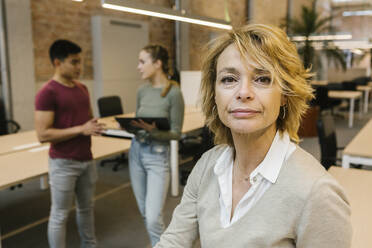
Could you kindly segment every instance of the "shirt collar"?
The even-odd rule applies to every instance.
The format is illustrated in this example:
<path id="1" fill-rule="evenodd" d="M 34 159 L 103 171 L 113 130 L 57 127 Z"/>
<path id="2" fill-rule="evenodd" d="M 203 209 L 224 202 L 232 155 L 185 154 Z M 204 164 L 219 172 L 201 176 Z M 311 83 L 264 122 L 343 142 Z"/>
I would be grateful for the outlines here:
<path id="1" fill-rule="evenodd" d="M 288 149 L 290 143 L 290 139 L 288 133 L 284 132 L 281 136 L 279 131 L 277 131 L 269 150 L 264 159 L 252 173 L 251 172 L 250 179 L 259 174 L 271 183 L 275 183 L 278 177 L 281 168 L 285 160 Z M 227 169 L 230 169 L 233 164 L 233 148 L 228 146 L 224 150 L 217 160 L 214 168 L 214 172 L 218 177 L 225 173 Z"/>
<path id="2" fill-rule="evenodd" d="M 281 168 L 285 160 L 288 149 L 289 143 L 290 145 L 290 140 L 289 136 L 287 132 L 285 132 L 281 135 L 279 131 L 277 131 L 269 150 L 264 159 L 255 170 L 251 173 L 250 177 L 253 177 L 259 173 L 263 177 L 268 180 L 272 183 L 275 183 L 278 177 Z"/>
<path id="3" fill-rule="evenodd" d="M 231 167 L 233 163 L 233 148 L 229 146 L 226 146 L 225 150 L 224 150 L 216 161 L 216 164 L 214 168 L 214 173 L 218 176 L 220 176 L 225 173 L 225 171 Z"/>

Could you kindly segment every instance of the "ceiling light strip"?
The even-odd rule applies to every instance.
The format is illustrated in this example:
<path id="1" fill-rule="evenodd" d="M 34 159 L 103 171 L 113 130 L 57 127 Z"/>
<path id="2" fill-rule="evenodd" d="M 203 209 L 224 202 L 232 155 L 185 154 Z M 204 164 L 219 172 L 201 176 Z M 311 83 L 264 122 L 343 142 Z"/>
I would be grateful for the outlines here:
<path id="1" fill-rule="evenodd" d="M 136 8 L 114 4 L 105 3 L 103 0 L 102 7 L 115 10 L 137 14 L 156 17 L 167 19 L 184 22 L 201 25 L 218 28 L 221 29 L 225 29 L 229 30 L 232 29 L 232 26 L 226 23 L 226 24 L 221 21 L 221 24 L 220 22 L 216 22 L 188 17 L 187 15 L 175 14 L 171 14 L 158 11 L 154 11 L 138 8 Z M 169 10 L 167 12 L 174 12 L 176 11 Z"/>
<path id="2" fill-rule="evenodd" d="M 352 39 L 352 35 L 350 34 L 339 34 L 337 35 L 312 35 L 308 37 L 308 40 L 314 41 L 318 41 L 335 40 L 345 40 Z M 294 36 L 290 38 L 293 41 L 304 41 L 306 40 L 306 36 Z"/>
<path id="3" fill-rule="evenodd" d="M 353 16 L 372 16 L 372 10 L 361 10 L 359 11 L 344 11 L 343 14 L 344 17 Z"/>

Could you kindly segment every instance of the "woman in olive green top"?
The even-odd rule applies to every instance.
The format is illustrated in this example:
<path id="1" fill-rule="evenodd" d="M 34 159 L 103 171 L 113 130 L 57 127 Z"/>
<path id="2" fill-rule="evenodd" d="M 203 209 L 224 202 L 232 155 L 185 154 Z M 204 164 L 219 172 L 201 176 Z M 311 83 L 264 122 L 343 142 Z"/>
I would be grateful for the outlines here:
<path id="1" fill-rule="evenodd" d="M 150 45 L 143 48 L 139 55 L 139 61 L 138 68 L 143 79 L 149 82 L 140 88 L 137 94 L 137 100 L 136 117 L 164 117 L 168 119 L 170 124 L 170 131 L 158 130 L 155 123 L 149 124 L 141 120 L 132 124 L 141 129 L 132 140 L 131 148 L 129 154 L 129 163 L 130 175 L 132 186 L 137 202 L 141 214 L 144 218 L 147 230 L 149 234 L 152 246 L 156 244 L 164 229 L 162 213 L 164 204 L 169 186 L 170 169 L 169 156 L 169 141 L 180 139 L 184 113 L 184 101 L 179 87 L 177 83 L 168 79 L 168 54 L 165 48 L 158 45 Z"/>

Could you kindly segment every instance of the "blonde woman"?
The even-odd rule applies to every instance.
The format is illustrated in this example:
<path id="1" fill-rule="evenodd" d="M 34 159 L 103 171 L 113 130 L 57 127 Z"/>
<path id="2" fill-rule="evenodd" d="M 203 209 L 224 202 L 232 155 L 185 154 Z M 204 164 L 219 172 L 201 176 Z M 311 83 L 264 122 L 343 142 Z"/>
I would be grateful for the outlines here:
<path id="1" fill-rule="evenodd" d="M 177 83 L 168 79 L 168 52 L 164 47 L 157 45 L 148 45 L 141 50 L 139 54 L 139 62 L 137 68 L 141 75 L 142 79 L 148 82 L 138 90 L 137 97 L 136 117 L 163 117 L 168 118 L 170 125 L 170 131 L 159 130 L 154 123 L 150 124 L 143 121 L 136 122 L 133 124 L 141 129 L 136 135 L 132 142 L 129 154 L 129 163 L 130 175 L 132 186 L 141 215 L 143 216 L 152 246 L 154 246 L 158 241 L 165 228 L 164 226 L 162 213 L 169 186 L 170 171 L 169 154 L 169 140 L 180 139 L 184 115 L 184 102 L 182 94 Z"/>
<path id="2" fill-rule="evenodd" d="M 278 247 L 285 248 L 350 248 L 351 239 L 350 208 L 342 188 L 327 172 L 316 159 L 296 145 L 299 140 L 297 133 L 302 115 L 307 109 L 307 102 L 313 98 L 312 90 L 307 81 L 310 75 L 303 67 L 295 48 L 282 30 L 269 26 L 256 24 L 246 26 L 228 33 L 218 38 L 211 44 L 203 65 L 202 89 L 203 111 L 207 118 L 207 124 L 214 133 L 217 146 L 203 155 L 189 177 L 181 202 L 174 212 L 171 223 L 155 248 L 174 247 L 184 248 L 191 247 L 194 240 L 199 236 L 202 248 L 216 248 L 221 247 L 248 248 Z"/>

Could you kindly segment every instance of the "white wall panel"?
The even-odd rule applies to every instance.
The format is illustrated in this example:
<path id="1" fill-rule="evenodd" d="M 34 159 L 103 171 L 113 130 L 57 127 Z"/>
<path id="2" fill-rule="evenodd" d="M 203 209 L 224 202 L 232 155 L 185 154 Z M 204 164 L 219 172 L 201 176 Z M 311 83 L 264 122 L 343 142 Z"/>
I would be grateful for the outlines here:
<path id="1" fill-rule="evenodd" d="M 136 93 L 138 88 L 143 81 L 140 78 L 139 72 L 137 71 L 138 55 L 141 49 L 148 44 L 149 38 L 148 24 L 144 22 L 115 18 L 104 16 L 93 16 L 92 21 L 93 57 L 94 71 L 93 93 L 92 95 L 95 103 L 100 96 L 117 95 L 121 97 L 125 113 L 135 111 L 136 103 Z M 94 112 L 98 113 L 96 104 L 94 104 Z"/>

